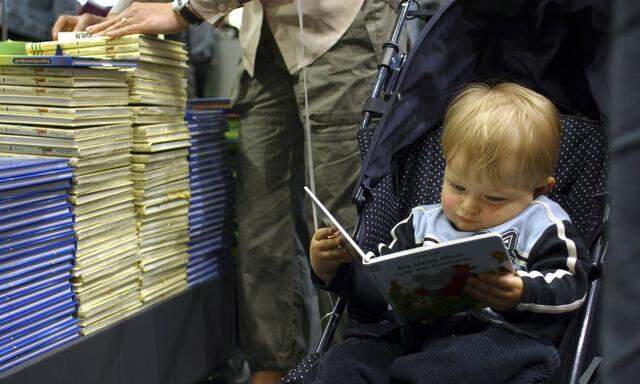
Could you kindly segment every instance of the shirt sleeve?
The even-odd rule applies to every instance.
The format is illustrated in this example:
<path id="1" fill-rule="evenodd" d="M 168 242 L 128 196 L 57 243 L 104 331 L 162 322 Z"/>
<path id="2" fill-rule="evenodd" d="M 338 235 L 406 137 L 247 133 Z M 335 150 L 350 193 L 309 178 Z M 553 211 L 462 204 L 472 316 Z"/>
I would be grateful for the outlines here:
<path id="1" fill-rule="evenodd" d="M 108 14 L 116 14 L 120 13 L 130 6 L 134 1 L 135 0 L 119 0 L 111 9 Z"/>
<path id="2" fill-rule="evenodd" d="M 388 245 L 380 243 L 378 247 L 379 255 L 385 255 L 397 251 L 418 246 L 421 244 L 415 244 L 413 224 L 413 213 L 405 219 L 401 221 L 392 228 L 391 233 L 392 240 Z M 342 296 L 346 295 L 351 277 L 350 263 L 341 265 L 336 273 L 330 281 L 325 282 L 316 275 L 312 268 L 310 268 L 312 281 L 317 287 L 337 294 Z"/>
<path id="3" fill-rule="evenodd" d="M 545 317 L 557 315 L 564 316 L 580 308 L 585 300 L 589 282 L 588 277 L 591 266 L 591 259 L 589 253 L 580 236 L 569 221 L 560 221 L 546 229 L 532 248 L 528 257 L 527 270 L 517 272 L 524 282 L 524 289 L 520 304 L 516 307 L 516 311 Z"/>

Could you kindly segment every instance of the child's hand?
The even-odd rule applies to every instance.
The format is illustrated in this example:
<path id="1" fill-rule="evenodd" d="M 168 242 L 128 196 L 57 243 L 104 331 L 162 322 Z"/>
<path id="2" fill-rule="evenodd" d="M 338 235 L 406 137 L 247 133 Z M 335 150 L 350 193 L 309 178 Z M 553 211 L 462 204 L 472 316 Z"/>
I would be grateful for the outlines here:
<path id="1" fill-rule="evenodd" d="M 479 278 L 469 278 L 466 284 L 465 291 L 471 296 L 479 300 L 495 310 L 508 310 L 513 308 L 519 304 L 523 293 L 523 282 L 520 277 L 512 273 L 499 275 L 487 273 L 479 274 Z"/>
<path id="2" fill-rule="evenodd" d="M 311 265 L 314 271 L 319 278 L 325 281 L 329 281 L 333 276 L 341 264 L 351 261 L 351 257 L 344 247 L 342 247 L 342 239 L 338 230 L 333 228 L 320 228 L 313 236 L 310 247 L 310 257 Z"/>

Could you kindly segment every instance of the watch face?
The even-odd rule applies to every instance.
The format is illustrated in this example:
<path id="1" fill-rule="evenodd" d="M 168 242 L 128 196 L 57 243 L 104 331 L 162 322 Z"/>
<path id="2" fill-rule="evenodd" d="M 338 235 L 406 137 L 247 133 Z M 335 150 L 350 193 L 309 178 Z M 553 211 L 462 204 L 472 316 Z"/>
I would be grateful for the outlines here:
<path id="1" fill-rule="evenodd" d="M 173 9 L 178 10 L 180 10 L 185 7 L 188 0 L 174 0 L 173 3 Z"/>

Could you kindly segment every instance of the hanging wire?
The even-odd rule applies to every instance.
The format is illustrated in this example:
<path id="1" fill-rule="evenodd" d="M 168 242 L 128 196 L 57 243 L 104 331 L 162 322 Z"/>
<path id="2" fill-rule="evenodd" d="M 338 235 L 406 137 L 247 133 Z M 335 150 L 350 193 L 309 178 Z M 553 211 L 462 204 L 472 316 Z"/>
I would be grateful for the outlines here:
<path id="1" fill-rule="evenodd" d="M 304 64 L 301 69 L 302 73 L 304 94 L 304 122 L 305 140 L 307 144 L 307 156 L 310 188 L 314 194 L 316 194 L 315 181 L 315 176 L 313 164 L 313 159 L 309 111 L 308 90 L 306 72 L 306 67 Z M 299 63 L 304 62 L 304 43 L 302 1 L 297 0 L 298 9 L 299 33 L 300 50 L 299 51 Z M 312 204 L 314 226 L 314 230 L 318 231 L 319 225 L 316 207 Z"/>
<path id="2" fill-rule="evenodd" d="M 305 117 L 304 125 L 305 139 L 307 146 L 307 156 L 310 188 L 313 193 L 316 194 L 315 182 L 315 174 L 313 164 L 312 144 L 309 111 L 308 90 L 306 72 L 306 65 L 302 65 L 301 72 L 302 72 L 304 95 L 304 113 Z M 303 17 L 303 11 L 302 0 L 296 0 L 298 10 L 299 32 L 299 40 L 300 44 L 299 57 L 298 63 L 304 63 L 304 48 Z M 311 204 L 314 224 L 314 231 L 318 230 L 319 226 L 317 210 L 315 204 Z M 332 295 L 328 292 L 327 292 L 332 308 L 334 307 L 334 301 Z M 329 312 L 321 319 L 321 323 L 326 317 L 331 315 L 334 312 Z"/>

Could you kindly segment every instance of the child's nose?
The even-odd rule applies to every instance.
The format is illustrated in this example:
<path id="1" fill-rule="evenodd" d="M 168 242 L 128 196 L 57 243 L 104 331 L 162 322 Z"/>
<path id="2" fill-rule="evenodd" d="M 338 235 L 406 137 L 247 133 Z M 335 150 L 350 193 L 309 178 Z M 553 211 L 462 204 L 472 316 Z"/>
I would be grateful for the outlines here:
<path id="1" fill-rule="evenodd" d="M 474 197 L 467 197 L 463 199 L 463 200 L 460 207 L 464 215 L 474 215 L 480 213 L 480 206 Z"/>

